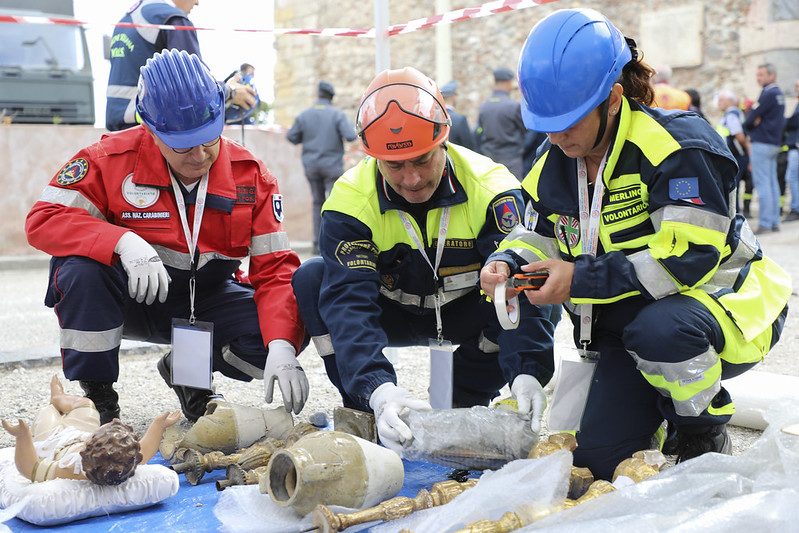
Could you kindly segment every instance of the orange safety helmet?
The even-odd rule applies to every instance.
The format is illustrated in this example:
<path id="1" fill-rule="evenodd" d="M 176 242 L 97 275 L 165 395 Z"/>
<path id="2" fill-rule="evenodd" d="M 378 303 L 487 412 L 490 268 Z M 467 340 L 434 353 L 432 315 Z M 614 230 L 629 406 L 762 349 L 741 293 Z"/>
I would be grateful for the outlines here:
<path id="1" fill-rule="evenodd" d="M 367 88 L 362 99 L 357 113 L 356 126 L 364 151 L 377 159 L 393 161 L 411 159 L 427 153 L 444 142 L 448 137 L 451 124 L 442 95 L 438 87 L 431 79 L 412 67 L 396 70 L 385 70 L 376 76 Z"/>

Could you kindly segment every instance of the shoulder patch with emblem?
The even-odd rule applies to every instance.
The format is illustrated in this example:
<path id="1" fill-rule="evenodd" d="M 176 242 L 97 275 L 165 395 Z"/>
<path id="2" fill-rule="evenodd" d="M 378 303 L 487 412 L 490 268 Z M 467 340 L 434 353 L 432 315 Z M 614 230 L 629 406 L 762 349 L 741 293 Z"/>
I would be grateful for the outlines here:
<path id="1" fill-rule="evenodd" d="M 531 202 L 527 202 L 525 210 L 524 219 L 524 224 L 527 230 L 533 231 L 536 227 L 539 216 L 538 212 L 534 209 Z"/>
<path id="2" fill-rule="evenodd" d="M 495 201 L 492 205 L 493 210 L 497 227 L 504 233 L 509 233 L 520 221 L 519 211 L 514 198 L 511 196 L 505 196 Z"/>
<path id="3" fill-rule="evenodd" d="M 71 185 L 79 181 L 84 178 L 88 171 L 89 166 L 87 160 L 83 158 L 77 158 L 66 164 L 61 170 L 56 177 L 56 183 L 63 186 Z"/>
<path id="4" fill-rule="evenodd" d="M 282 194 L 273 194 L 272 197 L 273 212 L 275 217 L 278 222 L 282 222 L 284 219 L 283 198 Z"/>

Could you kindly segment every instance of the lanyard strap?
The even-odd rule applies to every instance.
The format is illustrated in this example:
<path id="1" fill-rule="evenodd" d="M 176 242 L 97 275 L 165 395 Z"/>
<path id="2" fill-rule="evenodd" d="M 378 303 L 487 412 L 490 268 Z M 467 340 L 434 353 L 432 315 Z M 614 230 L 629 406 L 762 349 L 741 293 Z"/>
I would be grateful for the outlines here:
<path id="1" fill-rule="evenodd" d="M 425 251 L 425 247 L 419 235 L 413 226 L 409 216 L 404 211 L 398 210 L 397 212 L 408 235 L 425 260 L 432 270 L 433 274 L 433 278 L 436 282 L 436 292 L 434 296 L 436 319 L 437 339 L 440 344 L 443 340 L 443 329 L 441 317 L 441 292 L 438 286 L 438 270 L 443 253 L 450 216 L 450 207 L 445 207 L 442 212 L 439 223 L 438 238 L 436 251 L 435 264 L 431 262 Z"/>
<path id="2" fill-rule="evenodd" d="M 602 199 L 604 191 L 603 173 L 608 155 L 606 151 L 599 165 L 594 183 L 594 190 L 589 209 L 589 194 L 587 170 L 583 157 L 577 159 L 579 201 L 580 227 L 582 246 L 582 252 L 595 257 L 597 251 Z M 580 343 L 585 348 L 591 341 L 592 313 L 592 304 L 581 304 L 579 308 L 580 314 Z"/>
<path id="3" fill-rule="evenodd" d="M 208 183 L 208 172 L 203 176 L 198 184 L 193 221 L 193 226 L 191 230 L 188 225 L 187 214 L 187 208 L 185 199 L 176 179 L 170 170 L 171 183 L 175 196 L 179 214 L 185 238 L 189 247 L 190 264 L 191 272 L 189 283 L 190 311 L 189 323 L 193 325 L 196 319 L 194 313 L 195 289 L 196 284 L 195 275 L 196 270 L 195 257 L 205 205 Z"/>

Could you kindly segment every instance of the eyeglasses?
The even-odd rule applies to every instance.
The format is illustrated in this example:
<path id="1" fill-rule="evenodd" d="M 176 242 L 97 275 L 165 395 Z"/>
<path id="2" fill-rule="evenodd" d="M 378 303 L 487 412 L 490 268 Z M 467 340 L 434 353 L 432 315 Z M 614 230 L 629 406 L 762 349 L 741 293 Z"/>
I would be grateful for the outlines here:
<path id="1" fill-rule="evenodd" d="M 402 83 L 395 83 L 377 89 L 364 100 L 358 110 L 356 121 L 356 131 L 360 134 L 386 114 L 389 109 L 389 104 L 393 102 L 406 114 L 418 117 L 431 123 L 444 125 L 449 124 L 449 118 L 441 103 L 431 94 L 418 86 Z"/>
<path id="2" fill-rule="evenodd" d="M 222 137 L 218 137 L 214 140 L 200 145 L 197 145 L 206 148 L 210 148 L 216 145 L 220 142 L 221 138 Z M 186 148 L 180 149 L 172 148 L 173 151 L 178 154 L 184 154 L 188 153 L 192 150 L 198 146 L 193 147 Z"/>

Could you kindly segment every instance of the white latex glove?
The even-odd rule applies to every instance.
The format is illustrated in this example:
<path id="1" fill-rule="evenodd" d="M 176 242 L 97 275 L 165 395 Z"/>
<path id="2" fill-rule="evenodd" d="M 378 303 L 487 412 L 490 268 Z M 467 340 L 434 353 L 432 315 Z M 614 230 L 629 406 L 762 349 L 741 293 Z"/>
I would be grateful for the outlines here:
<path id="1" fill-rule="evenodd" d="M 114 250 L 120 257 L 122 265 L 128 276 L 129 294 L 131 298 L 135 298 L 138 303 L 144 302 L 148 305 L 154 303 L 157 294 L 159 302 L 164 303 L 167 297 L 170 278 L 160 258 L 154 248 L 142 238 L 133 232 L 126 232 L 118 241 Z"/>
<path id="2" fill-rule="evenodd" d="M 418 399 L 405 389 L 401 388 L 390 382 L 386 382 L 377 387 L 370 396 L 369 403 L 375 414 L 377 428 L 380 439 L 383 445 L 401 455 L 402 448 L 410 444 L 413 440 L 412 432 L 405 422 L 400 419 L 400 414 L 404 408 L 415 410 L 431 410 L 432 408 L 428 402 Z"/>
<path id="3" fill-rule="evenodd" d="M 546 403 L 546 397 L 542 387 L 536 378 L 530 375 L 524 374 L 520 374 L 514 380 L 511 387 L 511 391 L 517 402 L 518 413 L 526 418 L 527 416 L 531 416 L 531 430 L 536 434 L 540 433 L 542 416 Z"/>
<path id="4" fill-rule="evenodd" d="M 299 414 L 303 408 L 309 393 L 309 384 L 303 369 L 296 358 L 296 350 L 291 343 L 283 339 L 276 339 L 268 343 L 268 353 L 264 373 L 265 402 L 271 403 L 273 398 L 274 382 L 278 382 L 286 411 Z"/>

